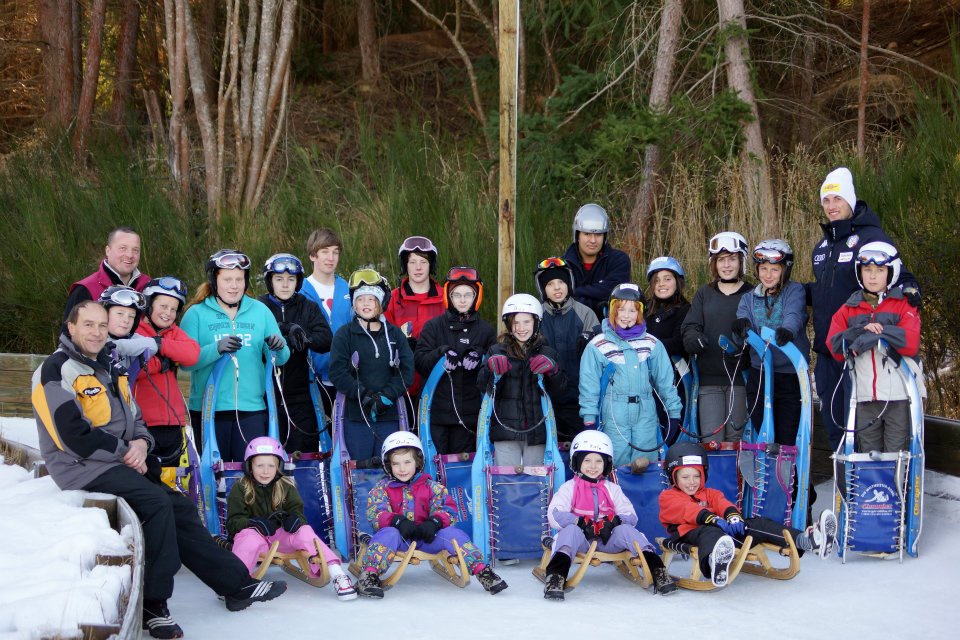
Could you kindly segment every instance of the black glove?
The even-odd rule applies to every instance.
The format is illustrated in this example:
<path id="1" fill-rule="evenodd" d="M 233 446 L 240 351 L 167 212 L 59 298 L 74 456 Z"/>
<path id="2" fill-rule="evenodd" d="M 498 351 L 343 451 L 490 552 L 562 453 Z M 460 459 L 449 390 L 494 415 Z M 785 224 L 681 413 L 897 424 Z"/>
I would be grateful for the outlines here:
<path id="1" fill-rule="evenodd" d="M 160 365 L 160 373 L 164 373 L 176 367 L 170 359 L 165 356 L 154 356 L 157 358 Z"/>
<path id="2" fill-rule="evenodd" d="M 790 330 L 783 327 L 776 328 L 775 337 L 775 341 L 778 346 L 783 346 L 790 342 L 792 342 L 796 335 Z"/>
<path id="3" fill-rule="evenodd" d="M 157 456 L 148 454 L 145 458 L 145 462 L 147 469 L 144 475 L 150 480 L 158 485 L 162 484 L 162 464 L 160 458 Z"/>
<path id="4" fill-rule="evenodd" d="M 902 292 L 904 297 L 911 306 L 918 309 L 921 299 L 921 295 L 918 289 L 911 286 L 902 288 Z"/>
<path id="5" fill-rule="evenodd" d="M 304 329 L 300 325 L 293 323 L 289 323 L 288 331 L 284 334 L 291 349 L 298 352 L 303 351 L 308 347 L 310 342 L 309 337 Z"/>
<path id="6" fill-rule="evenodd" d="M 664 440 L 667 446 L 672 446 L 680 435 L 681 419 L 679 418 L 668 418 L 668 424 L 666 433 L 664 436 Z"/>
<path id="7" fill-rule="evenodd" d="M 381 393 L 375 392 L 367 392 L 364 396 L 361 405 L 365 413 L 369 415 L 373 421 L 376 421 L 377 414 L 383 414 L 394 402 Z"/>
<path id="8" fill-rule="evenodd" d="M 268 518 L 257 518 L 249 518 L 249 526 L 254 528 L 261 534 L 266 537 L 274 535 L 279 527 L 279 525 L 275 520 Z"/>
<path id="9" fill-rule="evenodd" d="M 417 537 L 427 543 L 433 542 L 438 531 L 443 528 L 442 522 L 435 516 L 430 518 L 417 525 Z"/>
<path id="10" fill-rule="evenodd" d="M 160 352 L 163 337 L 162 336 L 158 334 L 153 337 L 156 343 L 157 347 L 156 353 L 159 354 Z"/>
<path id="11" fill-rule="evenodd" d="M 731 328 L 731 332 L 742 340 L 746 340 L 748 332 L 752 327 L 751 321 L 747 318 L 736 318 L 733 322 Z"/>
<path id="12" fill-rule="evenodd" d="M 591 541 L 596 537 L 596 533 L 592 519 L 582 516 L 578 518 L 576 525 L 583 531 L 583 532 L 587 541 Z"/>
<path id="13" fill-rule="evenodd" d="M 265 342 L 271 351 L 279 351 L 283 349 L 285 343 L 282 337 L 278 334 L 271 334 L 265 338 Z"/>
<path id="14" fill-rule="evenodd" d="M 237 352 L 242 346 L 242 341 L 240 337 L 235 335 L 228 335 L 220 339 L 217 344 L 217 350 L 220 354 Z"/>
<path id="15" fill-rule="evenodd" d="M 281 520 L 281 526 L 283 530 L 289 533 L 294 533 L 301 528 L 304 523 L 300 516 L 293 514 L 289 514 Z"/>
<path id="16" fill-rule="evenodd" d="M 397 515 L 391 521 L 390 526 L 397 528 L 403 538 L 408 541 L 417 538 L 418 526 L 413 520 Z"/>
<path id="17" fill-rule="evenodd" d="M 706 350 L 708 343 L 706 336 L 700 332 L 696 334 L 684 339 L 684 347 L 687 353 L 691 355 L 697 355 L 702 353 Z"/>
<path id="18" fill-rule="evenodd" d="M 601 542 L 605 544 L 609 541 L 615 527 L 621 525 L 622 521 L 620 517 L 616 515 L 611 519 L 605 517 L 602 521 L 602 525 L 597 535 L 600 537 Z"/>

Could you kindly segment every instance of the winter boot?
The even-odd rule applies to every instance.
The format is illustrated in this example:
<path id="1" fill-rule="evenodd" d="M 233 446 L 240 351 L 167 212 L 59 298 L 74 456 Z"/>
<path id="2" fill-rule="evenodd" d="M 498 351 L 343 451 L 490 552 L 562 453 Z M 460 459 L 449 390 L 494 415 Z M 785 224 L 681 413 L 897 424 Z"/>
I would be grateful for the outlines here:
<path id="1" fill-rule="evenodd" d="M 678 591 L 678 588 L 673 578 L 669 574 L 662 561 L 658 555 L 651 551 L 644 551 L 643 556 L 650 570 L 654 586 L 654 593 L 662 595 L 669 595 Z"/>
<path id="2" fill-rule="evenodd" d="M 729 535 L 724 535 L 717 542 L 713 550 L 709 556 L 709 564 L 711 572 L 711 579 L 714 586 L 719 587 L 723 587 L 727 585 L 729 570 L 729 566 L 734 557 L 736 548 L 733 540 Z"/>
<path id="3" fill-rule="evenodd" d="M 570 556 L 562 552 L 555 552 L 545 570 L 545 577 L 544 598 L 550 600 L 555 600 L 562 601 L 564 598 L 564 586 L 572 561 Z"/>
<path id="4" fill-rule="evenodd" d="M 825 558 L 831 554 L 835 545 L 838 528 L 838 522 L 836 516 L 831 510 L 828 509 L 821 512 L 817 526 L 823 538 L 818 551 L 820 558 Z"/>
<path id="5" fill-rule="evenodd" d="M 148 631 L 151 637 L 162 639 L 171 639 L 182 638 L 184 634 L 180 626 L 171 617 L 165 601 L 152 601 L 144 600 L 142 612 L 142 629 Z"/>
<path id="6" fill-rule="evenodd" d="M 492 595 L 499 593 L 508 587 L 507 583 L 488 566 L 483 566 L 485 567 L 474 575 L 485 590 Z"/>
<path id="7" fill-rule="evenodd" d="M 255 602 L 262 602 L 271 600 L 286 592 L 287 586 L 284 581 L 256 581 L 233 594 L 228 595 L 224 598 L 227 609 L 231 611 L 239 611 L 245 609 Z"/>
<path id="8" fill-rule="evenodd" d="M 360 596 L 380 599 L 384 597 L 384 591 L 379 576 L 376 572 L 368 571 L 362 574 L 357 583 L 357 590 Z"/>

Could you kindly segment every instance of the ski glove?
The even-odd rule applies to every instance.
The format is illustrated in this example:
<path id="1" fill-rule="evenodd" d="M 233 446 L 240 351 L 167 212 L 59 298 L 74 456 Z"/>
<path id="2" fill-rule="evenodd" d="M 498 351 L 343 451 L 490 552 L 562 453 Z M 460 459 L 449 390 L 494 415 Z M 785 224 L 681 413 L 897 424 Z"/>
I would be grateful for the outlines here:
<path id="1" fill-rule="evenodd" d="M 704 334 L 700 333 L 696 334 L 684 339 L 684 347 L 687 353 L 691 355 L 697 355 L 703 353 L 706 349 L 708 345 L 708 342 Z"/>
<path id="2" fill-rule="evenodd" d="M 783 346 L 790 342 L 792 342 L 795 337 L 795 333 L 783 327 L 776 328 L 775 337 L 775 341 L 778 346 Z"/>
<path id="3" fill-rule="evenodd" d="M 283 530 L 289 533 L 294 533 L 298 531 L 304 523 L 301 517 L 293 514 L 289 514 L 282 519 L 281 526 Z"/>
<path id="4" fill-rule="evenodd" d="M 175 365 L 172 360 L 165 356 L 156 356 L 160 365 L 160 373 L 164 373 L 175 367 Z"/>
<path id="5" fill-rule="evenodd" d="M 491 372 L 498 376 L 501 376 L 507 373 L 512 367 L 507 356 L 499 354 L 491 356 L 487 359 L 487 366 Z"/>
<path id="6" fill-rule="evenodd" d="M 529 359 L 529 365 L 531 372 L 538 375 L 540 374 L 553 375 L 557 373 L 559 369 L 557 363 L 547 356 L 542 354 L 538 354 Z"/>
<path id="7" fill-rule="evenodd" d="M 282 350 L 285 345 L 283 338 L 278 334 L 273 334 L 265 337 L 265 342 L 271 351 L 278 351 Z"/>
<path id="8" fill-rule="evenodd" d="M 911 306 L 918 309 L 921 299 L 921 295 L 918 289 L 911 286 L 902 288 L 902 292 L 904 297 Z"/>
<path id="9" fill-rule="evenodd" d="M 242 341 L 240 337 L 235 335 L 228 335 L 220 339 L 217 344 L 217 351 L 221 354 L 237 352 L 242 346 Z"/>
<path id="10" fill-rule="evenodd" d="M 392 520 L 390 526 L 397 528 L 399 532 L 404 539 L 409 541 L 415 539 L 417 535 L 418 527 L 416 523 L 409 519 L 400 515 L 396 515 Z"/>
<path id="11" fill-rule="evenodd" d="M 426 543 L 433 542 L 438 531 L 443 528 L 442 522 L 435 516 L 430 518 L 417 525 L 417 537 Z"/>
<path id="12" fill-rule="evenodd" d="M 472 371 L 480 364 L 482 357 L 477 351 L 471 350 L 464 356 L 461 364 L 465 370 Z"/>
<path id="13" fill-rule="evenodd" d="M 597 533 L 602 543 L 606 544 L 610 539 L 613 533 L 614 528 L 623 523 L 619 516 L 615 515 L 611 518 L 604 517 L 602 520 L 602 525 Z"/>
<path id="14" fill-rule="evenodd" d="M 444 359 L 444 367 L 447 372 L 453 372 L 461 363 L 460 358 L 456 351 L 450 349 L 445 352 Z"/>
<path id="15" fill-rule="evenodd" d="M 389 407 L 393 405 L 393 401 L 381 393 L 367 392 L 364 396 L 361 405 L 365 413 L 369 414 L 372 421 L 376 422 L 376 417 L 378 413 L 383 414 Z"/>
<path id="16" fill-rule="evenodd" d="M 745 534 L 746 530 L 745 524 L 741 516 L 737 514 L 729 514 L 726 519 L 732 530 L 731 535 L 742 536 Z"/>
<path id="17" fill-rule="evenodd" d="M 592 519 L 584 516 L 578 518 L 576 525 L 582 530 L 587 541 L 592 541 L 596 536 L 596 531 Z"/>
<path id="18" fill-rule="evenodd" d="M 158 345 L 153 339 L 142 335 L 135 335 L 129 338 L 113 340 L 116 350 L 121 356 L 130 357 L 143 355 L 145 360 L 149 358 L 158 351 Z"/>
<path id="19" fill-rule="evenodd" d="M 741 318 L 737 317 L 732 323 L 731 330 L 734 335 L 740 338 L 740 340 L 746 340 L 748 333 L 752 326 L 751 321 L 747 318 Z"/>
<path id="20" fill-rule="evenodd" d="M 304 351 L 309 345 L 310 341 L 306 331 L 299 325 L 294 323 L 290 323 L 289 328 L 285 335 L 291 350 L 299 352 Z"/>
<path id="21" fill-rule="evenodd" d="M 269 518 L 258 518 L 249 518 L 249 526 L 257 530 L 262 536 L 267 537 L 274 535 L 277 531 L 279 527 L 278 523 L 274 520 Z"/>
<path id="22" fill-rule="evenodd" d="M 680 434 L 681 420 L 680 418 L 668 418 L 668 425 L 666 433 L 664 436 L 664 440 L 668 447 L 675 443 Z"/>

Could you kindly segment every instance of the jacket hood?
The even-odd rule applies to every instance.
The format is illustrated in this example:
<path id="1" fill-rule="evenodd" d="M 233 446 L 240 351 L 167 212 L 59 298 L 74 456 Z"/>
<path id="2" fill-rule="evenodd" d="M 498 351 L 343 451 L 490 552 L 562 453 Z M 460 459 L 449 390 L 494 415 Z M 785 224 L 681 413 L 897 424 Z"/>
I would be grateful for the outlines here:
<path id="1" fill-rule="evenodd" d="M 568 296 L 558 307 L 549 301 L 544 301 L 542 305 L 544 313 L 551 315 L 562 315 L 569 311 L 573 308 L 574 300 L 572 296 Z"/>

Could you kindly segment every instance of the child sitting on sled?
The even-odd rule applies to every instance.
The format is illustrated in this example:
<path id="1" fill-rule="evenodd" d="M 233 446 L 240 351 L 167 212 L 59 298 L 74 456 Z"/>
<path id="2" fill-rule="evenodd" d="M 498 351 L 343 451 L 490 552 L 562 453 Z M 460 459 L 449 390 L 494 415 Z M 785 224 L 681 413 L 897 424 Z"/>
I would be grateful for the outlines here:
<path id="1" fill-rule="evenodd" d="M 618 485 L 606 480 L 613 468 L 613 447 L 610 439 L 604 432 L 586 429 L 576 436 L 571 445 L 570 465 L 575 477 L 564 483 L 554 495 L 548 507 L 548 519 L 551 527 L 559 530 L 554 540 L 552 557 L 545 570 L 544 598 L 551 600 L 564 600 L 564 585 L 574 557 L 578 553 L 587 551 L 591 542 L 597 540 L 597 550 L 612 554 L 633 549 L 638 545 L 652 573 L 655 594 L 668 595 L 677 591 L 677 586 L 649 541 L 635 526 L 638 520 L 634 507 Z"/>
<path id="2" fill-rule="evenodd" d="M 862 289 L 853 293 L 833 317 L 826 342 L 835 358 L 842 362 L 846 356 L 853 359 L 855 386 L 853 391 L 857 400 L 855 421 L 857 450 L 861 452 L 879 451 L 892 452 L 908 449 L 911 431 L 910 404 L 905 386 L 896 369 L 901 363 L 901 357 L 916 357 L 919 347 L 921 322 L 917 311 L 906 299 L 900 288 L 891 288 L 899 279 L 902 263 L 896 248 L 887 242 L 878 241 L 865 244 L 857 254 L 855 272 Z M 879 345 L 881 339 L 887 343 L 886 347 Z"/>
<path id="3" fill-rule="evenodd" d="M 244 460 L 244 476 L 234 484 L 229 494 L 226 528 L 233 541 L 232 552 L 253 572 L 260 554 L 267 551 L 274 541 L 279 541 L 279 553 L 306 552 L 310 557 L 311 575 L 319 577 L 321 569 L 320 559 L 315 557 L 318 547 L 323 552 L 337 598 L 342 601 L 356 599 L 356 591 L 350 579 L 341 568 L 340 559 L 318 537 L 310 525 L 306 524 L 303 501 L 293 481 L 282 473 L 281 464 L 287 460 L 286 453 L 278 441 L 269 437 L 257 437 L 247 445 Z"/>
<path id="4" fill-rule="evenodd" d="M 401 431 L 389 435 L 383 443 L 381 457 L 386 477 L 380 480 L 368 494 L 367 517 L 375 532 L 359 562 L 360 575 L 358 586 L 359 594 L 371 598 L 383 598 L 383 588 L 379 577 L 389 569 L 391 552 L 406 551 L 412 542 L 417 542 L 417 550 L 432 553 L 444 551 L 455 555 L 454 541 L 463 552 L 467 570 L 476 577 L 486 591 L 494 595 L 507 588 L 507 584 L 485 563 L 479 550 L 461 530 L 452 526 L 456 512 L 454 504 L 446 488 L 423 473 L 424 461 L 422 444 L 417 436 L 409 432 Z"/>
<path id="5" fill-rule="evenodd" d="M 671 486 L 659 495 L 660 520 L 674 542 L 684 542 L 698 547 L 700 570 L 718 588 L 727 584 L 729 566 L 734 558 L 736 546 L 749 534 L 755 542 L 766 542 L 781 546 L 787 544 L 782 532 L 788 529 L 801 555 L 805 551 L 816 552 L 821 559 L 827 557 L 833 547 L 837 530 L 837 519 L 829 509 L 821 512 L 818 522 L 802 532 L 764 517 L 744 519 L 739 510 L 718 490 L 705 487 L 709 464 L 706 452 L 701 445 L 689 442 L 682 442 L 669 447 L 665 460 L 665 467 Z"/>

